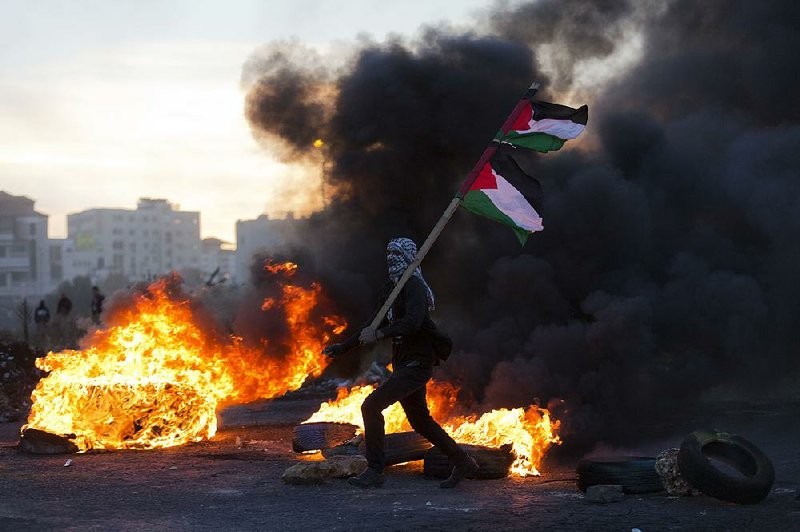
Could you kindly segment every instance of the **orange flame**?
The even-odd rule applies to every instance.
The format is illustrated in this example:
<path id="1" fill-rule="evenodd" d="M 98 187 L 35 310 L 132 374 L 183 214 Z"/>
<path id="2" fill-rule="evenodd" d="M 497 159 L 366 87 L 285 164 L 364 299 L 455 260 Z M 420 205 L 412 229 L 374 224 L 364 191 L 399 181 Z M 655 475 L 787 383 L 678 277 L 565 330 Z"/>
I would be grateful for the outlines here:
<path id="1" fill-rule="evenodd" d="M 82 351 L 68 350 L 37 359 L 36 366 L 50 373 L 39 382 L 32 395 L 33 404 L 26 426 L 56 434 L 75 435 L 74 442 L 81 449 L 157 448 L 174 446 L 214 436 L 217 426 L 215 413 L 220 405 L 278 396 L 300 387 L 308 376 L 319 376 L 328 360 L 319 353 L 334 332 L 347 326 L 342 318 L 330 315 L 314 321 L 312 314 L 321 298 L 321 287 L 315 283 L 309 288 L 293 285 L 286 280 L 278 281 L 282 295 L 277 303 L 266 307 L 264 312 L 283 311 L 290 336 L 287 355 L 277 360 L 268 345 L 257 348 L 247 347 L 239 337 L 218 338 L 202 329 L 195 318 L 189 300 L 178 300 L 169 293 L 169 279 L 152 283 L 145 292 L 134 296 L 132 305 L 113 316 L 113 324 L 106 329 L 95 331 L 88 339 L 88 347 Z M 274 265 L 275 271 L 291 277 L 298 267 L 290 263 Z"/>
<path id="2" fill-rule="evenodd" d="M 457 389 L 449 383 L 430 381 L 427 386 L 427 403 L 432 416 L 440 422 L 445 430 L 459 443 L 496 447 L 511 443 L 515 459 L 511 467 L 511 473 L 520 476 L 538 475 L 542 460 L 550 446 L 562 442 L 557 434 L 560 424 L 557 420 L 552 420 L 548 411 L 533 405 L 526 408 L 498 409 L 479 415 L 457 415 L 458 407 L 456 403 Z M 364 428 L 360 409 L 363 401 L 376 388 L 372 385 L 338 389 L 337 399 L 323 404 L 305 423 L 324 421 L 349 423 Z M 399 403 L 395 403 L 383 411 L 386 433 L 402 432 L 412 430 Z"/>

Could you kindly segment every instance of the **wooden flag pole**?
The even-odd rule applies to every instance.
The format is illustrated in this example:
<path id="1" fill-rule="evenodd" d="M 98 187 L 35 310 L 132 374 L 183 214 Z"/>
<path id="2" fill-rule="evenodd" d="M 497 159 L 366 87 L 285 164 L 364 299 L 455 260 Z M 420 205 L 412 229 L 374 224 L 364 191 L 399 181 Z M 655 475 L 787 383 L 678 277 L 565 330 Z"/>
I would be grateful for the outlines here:
<path id="1" fill-rule="evenodd" d="M 394 287 L 390 294 L 370 324 L 371 328 L 376 329 L 396 299 L 402 289 L 418 267 L 453 215 L 460 203 L 462 195 L 462 191 L 469 187 L 477 176 L 478 173 L 494 152 L 496 148 L 491 145 L 484 153 L 457 194 L 450 203 L 418 251 L 414 261 L 409 265 Z M 512 124 L 519 114 L 521 107 L 519 102 L 501 129 L 506 130 Z M 524 98 L 531 98 L 541 85 L 535 81 L 526 92 Z"/>

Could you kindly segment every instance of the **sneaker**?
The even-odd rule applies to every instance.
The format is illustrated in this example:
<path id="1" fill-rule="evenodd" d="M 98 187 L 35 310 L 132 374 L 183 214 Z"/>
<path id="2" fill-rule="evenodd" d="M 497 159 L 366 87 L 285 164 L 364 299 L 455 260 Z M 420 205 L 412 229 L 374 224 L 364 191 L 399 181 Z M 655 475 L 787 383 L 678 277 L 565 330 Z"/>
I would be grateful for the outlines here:
<path id="1" fill-rule="evenodd" d="M 384 481 L 384 477 L 382 473 L 374 469 L 367 467 L 360 475 L 348 479 L 349 484 L 363 488 L 379 487 L 383 485 Z"/>
<path id="2" fill-rule="evenodd" d="M 440 485 L 441 488 L 455 488 L 464 478 L 473 476 L 480 468 L 477 462 L 469 455 L 467 455 L 465 462 L 454 467 L 450 477 L 443 481 Z"/>

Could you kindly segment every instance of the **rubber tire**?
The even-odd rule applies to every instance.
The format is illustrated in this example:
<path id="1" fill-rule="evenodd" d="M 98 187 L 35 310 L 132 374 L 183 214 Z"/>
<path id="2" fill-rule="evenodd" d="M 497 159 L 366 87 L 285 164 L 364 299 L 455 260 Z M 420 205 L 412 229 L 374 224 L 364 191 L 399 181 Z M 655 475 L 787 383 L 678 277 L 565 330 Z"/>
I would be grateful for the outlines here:
<path id="1" fill-rule="evenodd" d="M 493 448 L 463 444 L 459 446 L 469 453 L 476 461 L 480 467 L 476 474 L 468 477 L 475 479 L 499 479 L 507 477 L 511 466 L 515 458 L 511 450 L 511 445 L 505 445 L 499 448 Z M 447 456 L 436 447 L 432 447 L 424 456 L 423 472 L 425 476 L 436 478 L 448 478 L 452 472 L 454 466 Z"/>
<path id="2" fill-rule="evenodd" d="M 753 504 L 762 501 L 769 493 L 774 482 L 775 474 L 773 465 L 764 453 L 754 445 L 742 437 L 711 430 L 700 430 L 692 433 L 683 441 L 678 456 L 678 468 L 682 475 L 696 488 L 703 493 L 718 499 L 741 504 Z M 743 474 L 744 478 L 730 475 L 716 467 L 707 457 L 713 457 L 734 467 Z"/>
<path id="3" fill-rule="evenodd" d="M 301 424 L 294 427 L 292 441 L 292 448 L 294 452 L 302 452 L 315 451 L 330 448 L 340 444 L 354 437 L 357 429 L 355 425 L 343 423 L 323 422 L 314 422 L 316 423 Z"/>
<path id="4" fill-rule="evenodd" d="M 425 453 L 433 446 L 430 442 L 422 436 L 413 431 L 406 432 L 386 434 L 384 441 L 384 462 L 385 466 L 397 465 L 402 463 L 424 459 Z M 359 446 L 359 451 L 364 455 L 366 450 L 365 442 L 361 442 Z"/>
<path id="5" fill-rule="evenodd" d="M 613 458 L 597 458 L 580 460 L 576 468 L 577 484 L 579 490 L 585 492 L 587 488 L 596 485 L 621 485 L 625 494 L 640 494 L 664 491 L 664 486 L 655 468 L 656 459 L 649 457 L 615 457 Z"/>

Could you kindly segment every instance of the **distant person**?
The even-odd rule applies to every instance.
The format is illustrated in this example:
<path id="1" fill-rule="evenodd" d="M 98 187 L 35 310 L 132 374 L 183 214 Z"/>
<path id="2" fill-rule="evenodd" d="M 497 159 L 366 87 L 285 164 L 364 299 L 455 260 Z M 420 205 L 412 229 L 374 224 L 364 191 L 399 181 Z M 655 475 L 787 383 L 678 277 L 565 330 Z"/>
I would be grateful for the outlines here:
<path id="1" fill-rule="evenodd" d="M 71 313 L 72 307 L 72 303 L 70 299 L 63 293 L 61 293 L 57 305 L 57 315 L 65 318 Z"/>
<path id="2" fill-rule="evenodd" d="M 102 312 L 103 302 L 106 297 L 102 294 L 97 286 L 92 286 L 92 292 L 91 309 L 92 319 L 93 323 L 98 324 L 100 323 L 100 316 Z"/>
<path id="3" fill-rule="evenodd" d="M 40 300 L 39 306 L 35 309 L 34 314 L 34 321 L 37 326 L 41 327 L 46 326 L 50 319 L 50 312 L 46 305 L 44 300 Z"/>

